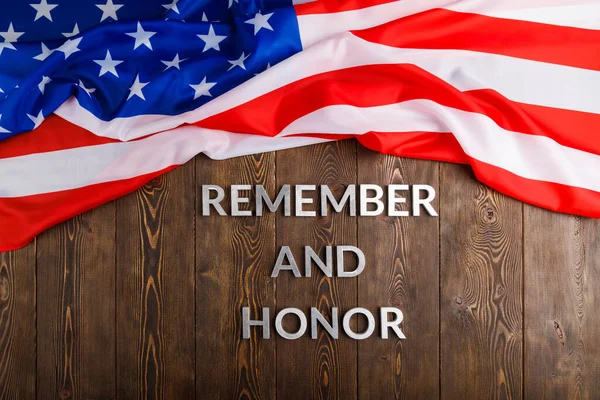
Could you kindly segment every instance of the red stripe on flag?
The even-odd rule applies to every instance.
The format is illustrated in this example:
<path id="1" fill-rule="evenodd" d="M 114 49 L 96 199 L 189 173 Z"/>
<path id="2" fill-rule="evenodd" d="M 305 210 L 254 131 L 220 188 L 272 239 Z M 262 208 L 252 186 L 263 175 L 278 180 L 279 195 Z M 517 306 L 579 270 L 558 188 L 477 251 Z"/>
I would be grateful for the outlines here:
<path id="1" fill-rule="evenodd" d="M 0 159 L 5 158 L 17 157 L 30 154 L 56 151 L 88 146 L 119 142 L 116 140 L 98 136 L 76 125 L 67 122 L 61 118 L 53 115 L 48 116 L 42 125 L 33 131 L 19 134 L 5 140 L 0 143 Z"/>
<path id="2" fill-rule="evenodd" d="M 525 104 L 511 101 L 491 89 L 462 92 L 417 66 L 403 64 L 398 65 L 369 65 L 328 72 L 299 80 L 232 109 L 198 122 L 196 125 L 206 128 L 273 136 L 278 135 L 284 128 L 301 117 L 324 107 L 335 105 L 349 105 L 359 107 L 372 107 L 418 99 L 427 99 L 445 106 L 486 115 L 502 128 L 511 131 L 549 137 L 563 145 L 600 155 L 600 138 L 596 134 L 596 127 L 600 125 L 600 115 Z"/>
<path id="3" fill-rule="evenodd" d="M 339 12 L 356 10 L 370 7 L 393 2 L 399 0 L 323 0 L 295 5 L 296 15 L 321 14 L 335 13 Z"/>
<path id="4" fill-rule="evenodd" d="M 55 225 L 94 208 L 130 193 L 141 187 L 154 178 L 178 166 L 172 166 L 163 170 L 129 179 L 87 186 L 81 188 L 45 194 L 12 198 L 0 198 L 0 252 L 12 250 L 26 246 L 38 234 Z M 71 129 L 80 129 L 65 121 L 62 126 L 67 132 Z"/>
<path id="5" fill-rule="evenodd" d="M 455 137 L 450 133 L 424 132 L 404 132 L 400 133 L 386 132 L 370 132 L 366 134 L 355 137 L 361 144 L 370 149 L 381 153 L 388 154 L 400 155 L 405 157 L 465 164 L 469 163 L 469 158 L 464 152 Z"/>
<path id="6" fill-rule="evenodd" d="M 390 154 L 400 154 L 405 157 L 429 160 L 431 159 L 453 163 L 468 164 L 469 159 L 454 136 L 448 132 L 370 132 L 360 135 L 343 135 L 313 134 L 291 135 L 290 137 L 302 136 L 303 137 L 311 137 L 331 140 L 332 138 L 337 140 L 356 139 L 367 148 L 381 153 Z"/>
<path id="7" fill-rule="evenodd" d="M 600 57 L 596 56 L 600 51 L 600 31 L 491 17 L 477 14 L 457 12 L 443 9 L 434 9 L 403 18 L 372 28 L 351 33 L 368 41 L 398 48 L 470 50 L 576 67 L 595 70 L 600 70 Z"/>
<path id="8" fill-rule="evenodd" d="M 534 180 L 521 177 L 503 169 L 471 158 L 469 162 L 474 171 L 476 178 L 483 183 L 500 192 L 521 201 L 557 212 L 579 215 L 594 218 L 600 218 L 600 193 L 591 190 L 554 183 Z"/>

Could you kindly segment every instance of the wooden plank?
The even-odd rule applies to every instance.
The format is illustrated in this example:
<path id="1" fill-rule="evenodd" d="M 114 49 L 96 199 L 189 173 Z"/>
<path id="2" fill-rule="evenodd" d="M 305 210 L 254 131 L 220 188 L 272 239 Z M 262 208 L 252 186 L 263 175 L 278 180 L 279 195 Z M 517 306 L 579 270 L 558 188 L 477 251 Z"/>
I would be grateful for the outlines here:
<path id="1" fill-rule="evenodd" d="M 271 267 L 275 259 L 275 214 L 265 213 L 262 217 L 250 216 L 246 217 L 202 216 L 202 204 L 197 202 L 197 337 L 197 399 L 275 399 L 275 340 L 263 340 L 260 333 L 253 331 L 250 340 L 242 340 L 241 307 L 250 307 L 252 318 L 260 318 L 263 306 L 275 310 L 275 284 L 270 278 Z M 197 181 L 198 199 L 201 199 L 201 185 L 212 184 L 228 189 L 232 184 L 263 185 L 272 199 L 275 191 L 275 153 L 267 153 L 220 161 L 210 160 L 204 156 L 197 158 Z M 229 192 L 227 189 L 224 209 L 230 214 L 230 209 L 225 206 L 229 200 Z"/>
<path id="2" fill-rule="evenodd" d="M 358 363 L 359 395 L 360 399 L 388 399 L 395 398 L 418 399 L 433 399 L 439 396 L 439 219 L 423 213 L 419 217 L 359 217 L 359 247 L 364 249 L 367 262 L 366 270 L 358 277 L 358 304 L 374 311 L 383 306 L 399 307 L 404 313 L 403 332 L 408 339 L 400 340 L 391 335 L 389 340 L 382 340 L 379 334 L 359 343 Z M 359 184 L 369 183 L 384 186 L 391 184 L 429 184 L 439 193 L 439 172 L 438 163 L 434 162 L 405 159 L 380 154 L 361 148 L 358 165 Z M 409 199 L 400 209 L 410 210 L 411 204 Z M 433 206 L 439 212 L 437 196 Z"/>
<path id="3" fill-rule="evenodd" d="M 115 243 L 115 206 L 113 202 L 76 217 L 45 232 L 37 239 L 37 317 L 38 373 L 37 386 L 38 394 L 44 398 L 78 399 L 85 398 L 115 398 Z"/>
<path id="4" fill-rule="evenodd" d="M 136 398 L 177 399 L 193 398 L 195 392 L 194 369 L 194 203 L 195 199 L 194 176 L 194 162 L 189 163 L 155 179 L 133 194 L 117 201 L 117 387 L 119 398 Z"/>
<path id="5" fill-rule="evenodd" d="M 600 297 L 600 221 L 555 213 L 526 205 L 524 239 L 525 257 L 525 394 L 528 399 L 589 399 L 598 398 L 600 391 L 600 322 L 598 311 Z"/>
<path id="6" fill-rule="evenodd" d="M 443 398 L 488 398 L 515 399 L 522 396 L 522 203 L 500 194 L 477 182 L 468 167 L 442 164 L 440 181 L 441 255 L 441 393 Z"/>
<path id="7" fill-rule="evenodd" d="M 277 337 L 277 392 L 280 399 L 353 399 L 357 397 L 357 348 L 356 341 L 341 335 L 339 340 L 332 340 L 325 330 L 320 329 L 318 339 L 310 339 L 310 331 L 298 340 L 290 341 Z M 278 187 L 287 184 L 329 185 L 336 198 L 340 198 L 349 184 L 356 184 L 356 143 L 352 141 L 342 141 L 277 152 L 277 175 Z M 303 247 L 310 246 L 322 257 L 325 253 L 325 246 L 357 245 L 357 220 L 346 212 L 338 213 L 330 211 L 328 217 L 293 217 L 277 216 L 277 249 L 289 245 L 299 265 L 304 266 Z M 277 308 L 296 307 L 309 314 L 310 307 L 316 307 L 330 321 L 332 307 L 338 307 L 341 315 L 356 306 L 357 280 L 352 278 L 327 278 L 321 271 L 315 270 L 311 278 L 294 278 L 291 273 L 282 273 L 277 279 Z M 297 331 L 298 321 L 290 318 L 284 326 L 290 331 Z M 315 190 L 313 200 L 315 205 L 320 205 L 320 198 Z"/>
<path id="8" fill-rule="evenodd" d="M 35 259 L 35 242 L 22 249 L 10 252 L 0 253 L 0 398 L 8 398 L 31 399 L 35 397 L 36 367 L 35 342 L 36 338 Z"/>

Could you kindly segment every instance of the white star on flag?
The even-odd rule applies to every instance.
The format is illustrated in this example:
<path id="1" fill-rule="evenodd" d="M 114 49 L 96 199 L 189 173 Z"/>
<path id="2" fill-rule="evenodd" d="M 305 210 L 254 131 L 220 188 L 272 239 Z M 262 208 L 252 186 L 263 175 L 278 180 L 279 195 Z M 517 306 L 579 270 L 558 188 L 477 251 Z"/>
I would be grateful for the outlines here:
<path id="1" fill-rule="evenodd" d="M 46 76 L 42 76 L 42 81 L 38 84 L 38 88 L 43 95 L 45 91 L 45 86 L 53 80 Z"/>
<path id="2" fill-rule="evenodd" d="M 78 86 L 85 92 L 91 97 L 91 94 L 95 92 L 97 90 L 94 88 L 87 88 L 82 81 L 83 80 L 79 80 Z"/>
<path id="3" fill-rule="evenodd" d="M 137 24 L 137 31 L 132 33 L 127 33 L 125 34 L 135 39 L 134 50 L 140 46 L 145 45 L 148 49 L 153 50 L 151 45 L 150 38 L 156 34 L 156 32 L 145 31 L 142 27 L 140 21 Z"/>
<path id="4" fill-rule="evenodd" d="M 118 10 L 124 6 L 120 4 L 115 5 L 114 3 L 113 5 L 113 0 L 107 0 L 107 3 L 103 5 L 104 4 L 96 4 L 96 5 L 103 13 L 100 22 L 101 22 L 108 18 L 112 18 L 114 21 L 118 20 L 117 13 Z"/>
<path id="5" fill-rule="evenodd" d="M 202 22 L 208 22 L 208 20 L 207 16 L 205 12 L 203 12 L 201 19 Z"/>
<path id="6" fill-rule="evenodd" d="M 124 62 L 123 61 L 117 60 L 113 60 L 109 50 L 107 50 L 106 56 L 104 60 L 95 60 L 93 61 L 102 67 L 100 71 L 99 76 L 100 77 L 109 72 L 118 78 L 118 74 L 115 67 Z"/>
<path id="7" fill-rule="evenodd" d="M 245 70 L 246 70 L 246 68 L 244 64 L 244 62 L 250 55 L 250 54 L 246 56 L 244 52 L 243 52 L 241 56 L 236 60 L 228 60 L 229 63 L 232 64 L 230 68 L 227 70 L 229 71 L 237 66 Z"/>
<path id="8" fill-rule="evenodd" d="M 238 0 L 229 0 L 228 7 L 228 8 L 232 8 L 230 7 L 233 5 L 233 1 L 234 2 L 238 3 Z"/>
<path id="9" fill-rule="evenodd" d="M 53 4 L 49 4 L 48 5 L 47 0 L 41 0 L 41 4 L 30 4 L 30 6 L 34 8 L 36 11 L 36 15 L 34 21 L 36 21 L 41 18 L 44 17 L 48 19 L 50 21 L 52 21 L 51 12 L 52 10 L 58 6 L 59 5 Z"/>
<path id="10" fill-rule="evenodd" d="M 216 35 L 212 23 L 209 27 L 209 31 L 207 35 L 196 35 L 206 43 L 204 47 L 203 52 L 205 52 L 210 49 L 214 49 L 220 51 L 219 43 L 226 39 L 227 36 Z"/>
<path id="11" fill-rule="evenodd" d="M 268 23 L 269 18 L 275 13 L 271 13 L 263 15 L 259 12 L 255 13 L 255 17 L 244 22 L 247 24 L 252 24 L 254 27 L 254 36 L 263 28 L 273 31 L 272 26 Z"/>
<path id="12" fill-rule="evenodd" d="M 65 61 L 70 56 L 75 53 L 81 51 L 78 47 L 79 43 L 83 40 L 82 39 L 81 37 L 75 39 L 71 39 L 67 41 L 61 46 L 57 49 L 55 50 L 58 51 L 63 52 L 65 56 Z"/>
<path id="13" fill-rule="evenodd" d="M 148 83 L 142 83 L 140 80 L 139 73 L 136 77 L 135 81 L 131 87 L 130 88 L 130 92 L 128 97 L 127 100 L 131 99 L 134 95 L 140 98 L 145 101 L 146 100 L 143 94 L 142 90 L 146 85 L 147 87 Z"/>
<path id="14" fill-rule="evenodd" d="M 37 116 L 35 116 L 28 114 L 27 115 L 34 124 L 34 128 L 32 129 L 35 129 L 40 126 L 44 119 L 43 112 L 41 109 L 39 113 Z"/>
<path id="15" fill-rule="evenodd" d="M 164 4 L 161 6 L 167 9 L 167 13 L 170 10 L 174 11 L 175 13 L 180 14 L 180 13 L 177 7 L 177 4 L 179 0 L 174 0 L 172 3 L 168 4 Z"/>
<path id="16" fill-rule="evenodd" d="M 56 50 L 50 50 L 42 41 L 41 45 L 42 53 L 34 57 L 33 58 L 40 61 L 43 61 L 55 51 Z"/>
<path id="17" fill-rule="evenodd" d="M 78 24 L 76 23 L 72 32 L 63 33 L 61 34 L 68 38 L 78 35 L 80 32 L 78 26 Z"/>
<path id="18" fill-rule="evenodd" d="M 3 47 L 0 47 L 0 53 L 1 55 L 3 49 L 6 48 L 14 50 L 16 50 L 16 49 L 12 44 L 13 42 L 17 42 L 18 38 L 24 34 L 26 32 L 15 32 L 13 26 L 12 22 L 11 22 L 7 31 L 3 32 L 0 32 L 0 37 L 1 35 L 4 39 L 4 43 L 0 43 Z"/>
<path id="19" fill-rule="evenodd" d="M 212 83 L 208 82 L 206 77 L 205 76 L 200 84 L 194 85 L 190 84 L 190 88 L 191 86 L 195 91 L 194 100 L 195 100 L 202 96 L 207 96 L 212 97 L 212 93 L 211 95 L 210 90 L 214 85 L 215 87 L 216 83 Z"/>
<path id="20" fill-rule="evenodd" d="M 185 61 L 188 59 L 184 59 L 180 60 L 178 54 L 176 54 L 175 59 L 174 57 L 173 61 L 160 61 L 167 67 L 162 71 L 165 71 L 172 67 L 177 69 L 180 70 L 180 63 Z"/>
<path id="21" fill-rule="evenodd" d="M 9 131 L 4 128 L 0 126 L 0 133 L 10 133 L 10 131 Z M 0 114 L 0 121 L 2 117 L 2 114 Z"/>

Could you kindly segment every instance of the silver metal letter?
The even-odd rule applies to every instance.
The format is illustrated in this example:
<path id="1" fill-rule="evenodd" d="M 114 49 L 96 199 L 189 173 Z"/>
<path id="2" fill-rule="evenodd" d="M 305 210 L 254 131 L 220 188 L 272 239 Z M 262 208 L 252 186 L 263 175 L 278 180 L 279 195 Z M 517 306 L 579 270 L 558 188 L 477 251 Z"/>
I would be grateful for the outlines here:
<path id="1" fill-rule="evenodd" d="M 280 251 L 273 270 L 271 275 L 272 279 L 278 277 L 280 270 L 291 270 L 295 277 L 301 277 L 301 274 L 298 268 L 294 258 L 289 247 L 290 246 L 283 246 Z M 283 265 L 284 259 L 286 255 L 289 260 L 290 264 Z"/>
<path id="2" fill-rule="evenodd" d="M 426 209 L 430 216 L 438 216 L 437 212 L 430 203 L 434 200 L 435 196 L 435 189 L 428 185 L 413 185 L 413 197 L 412 201 L 413 215 L 418 216 L 420 215 L 420 204 Z M 427 198 L 423 199 L 420 198 L 420 191 L 422 190 L 427 192 Z"/>
<path id="3" fill-rule="evenodd" d="M 219 215 L 223 216 L 227 215 L 220 203 L 224 199 L 225 194 L 224 190 L 220 186 L 214 185 L 202 185 L 202 199 L 203 203 L 202 208 L 202 216 L 210 216 L 210 205 L 212 205 L 217 211 Z M 217 197 L 214 199 L 210 199 L 210 191 L 217 191 Z"/>
<path id="4" fill-rule="evenodd" d="M 354 246 L 337 246 L 336 254 L 337 258 L 337 273 L 338 277 L 355 277 L 359 275 L 364 269 L 366 264 L 365 256 L 363 252 L 358 248 Z M 358 261 L 357 268 L 353 271 L 348 272 L 344 270 L 344 252 L 348 252 L 346 251 L 355 253 L 357 257 Z"/>
<path id="5" fill-rule="evenodd" d="M 316 211 L 303 211 L 303 204 L 313 204 L 313 198 L 303 198 L 303 191 L 313 190 L 317 189 L 315 185 L 297 185 L 295 192 L 295 210 L 296 208 L 295 216 L 316 216 Z"/>
<path id="6" fill-rule="evenodd" d="M 383 196 L 384 193 L 382 188 L 380 186 L 371 184 L 364 184 L 360 186 L 360 216 L 376 216 L 381 214 L 384 210 L 384 203 L 380 200 Z M 376 204 L 376 211 L 368 211 L 367 204 L 372 203 Z M 375 197 L 371 198 L 367 195 L 369 190 L 375 191 Z"/>
<path id="7" fill-rule="evenodd" d="M 320 216 L 327 216 L 327 205 L 328 201 L 332 206 L 335 211 L 339 213 L 342 212 L 346 202 L 349 202 L 350 212 L 349 210 L 350 216 L 356 216 L 356 198 L 355 185 L 353 184 L 348 186 L 342 197 L 338 203 L 330 189 L 327 185 L 321 185 L 321 209 Z"/>
<path id="8" fill-rule="evenodd" d="M 250 320 L 250 311 L 249 307 L 242 307 L 242 319 L 243 327 L 242 331 L 243 335 L 243 339 L 250 339 L 250 326 L 258 326 L 262 327 L 263 331 L 263 339 L 270 339 L 269 309 L 266 307 L 262 309 L 262 320 Z"/>
<path id="9" fill-rule="evenodd" d="M 249 203 L 249 198 L 245 197 L 240 197 L 239 191 L 247 191 L 252 189 L 251 185 L 231 185 L 231 216 L 251 216 L 253 211 L 247 210 L 240 210 L 239 205 L 243 203 Z"/>
<path id="10" fill-rule="evenodd" d="M 331 309 L 332 318 L 332 322 L 333 323 L 329 324 L 323 315 L 319 312 L 317 308 L 313 307 L 311 309 L 311 338 L 316 340 L 318 336 L 317 327 L 317 320 L 329 334 L 333 339 L 339 339 L 338 309 L 336 306 Z"/>
<path id="11" fill-rule="evenodd" d="M 326 262 L 325 264 L 310 246 L 305 246 L 305 277 L 312 277 L 311 268 L 311 261 L 314 261 L 327 277 L 333 277 L 333 261 L 332 246 L 326 246 Z"/>
<path id="12" fill-rule="evenodd" d="M 406 337 L 401 330 L 399 326 L 403 320 L 403 313 L 399 309 L 391 307 L 383 307 L 380 309 L 381 329 L 381 333 L 382 339 L 388 339 L 388 328 L 391 328 L 399 339 L 406 339 Z M 395 318 L 392 322 L 388 318 L 390 313 L 394 314 Z"/>
<path id="13" fill-rule="evenodd" d="M 363 340 L 371 336 L 375 329 L 375 321 L 374 317 L 371 312 L 364 308 L 353 308 L 346 313 L 343 318 L 343 328 L 346 334 L 351 338 L 357 340 Z M 350 321 L 351 317 L 356 314 L 362 314 L 366 316 L 368 321 L 367 329 L 361 333 L 357 333 L 353 332 L 350 326 Z"/>
<path id="14" fill-rule="evenodd" d="M 409 186 L 404 184 L 400 185 L 394 184 L 390 184 L 388 187 L 388 216 L 399 216 L 401 217 L 410 215 L 407 210 L 396 210 L 395 205 L 401 203 L 406 203 L 406 198 L 404 197 L 396 198 L 396 190 L 402 190 L 406 191 L 409 190 Z"/>
<path id="15" fill-rule="evenodd" d="M 284 204 L 284 216 L 290 216 L 291 212 L 291 206 L 290 185 L 285 184 L 287 185 L 283 185 L 274 202 L 271 201 L 266 191 L 262 185 L 257 185 L 255 190 L 256 192 L 256 216 L 263 216 L 263 201 L 271 213 L 272 212 L 275 213 L 283 200 Z"/>
<path id="16" fill-rule="evenodd" d="M 299 309 L 295 308 L 285 308 L 279 312 L 276 318 L 275 323 L 276 330 L 279 335 L 285 339 L 290 340 L 294 340 L 300 338 L 305 332 L 307 328 L 307 321 L 306 317 L 303 312 Z M 299 317 L 300 322 L 300 326 L 298 331 L 294 333 L 289 333 L 285 331 L 282 325 L 282 321 L 286 314 L 293 314 Z"/>

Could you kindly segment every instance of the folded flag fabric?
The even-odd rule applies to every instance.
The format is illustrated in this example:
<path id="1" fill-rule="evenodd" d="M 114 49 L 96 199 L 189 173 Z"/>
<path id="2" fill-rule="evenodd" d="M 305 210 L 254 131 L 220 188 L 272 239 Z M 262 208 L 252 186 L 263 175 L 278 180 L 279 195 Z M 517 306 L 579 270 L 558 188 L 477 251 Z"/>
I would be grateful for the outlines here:
<path id="1" fill-rule="evenodd" d="M 394 155 L 470 164 L 479 180 L 515 198 L 556 211 L 600 218 L 600 30 L 600 0 L 398 0 L 324 0 L 300 4 L 285 0 L 30 0 L 10 3 L 0 16 L 0 163 L 0 252 L 21 247 L 52 225 L 132 191 L 154 177 L 184 163 L 201 152 L 218 159 L 354 137 L 367 148 Z"/>

